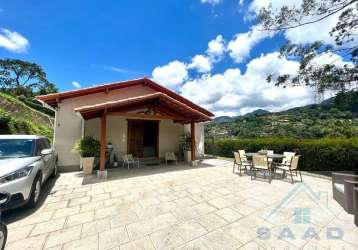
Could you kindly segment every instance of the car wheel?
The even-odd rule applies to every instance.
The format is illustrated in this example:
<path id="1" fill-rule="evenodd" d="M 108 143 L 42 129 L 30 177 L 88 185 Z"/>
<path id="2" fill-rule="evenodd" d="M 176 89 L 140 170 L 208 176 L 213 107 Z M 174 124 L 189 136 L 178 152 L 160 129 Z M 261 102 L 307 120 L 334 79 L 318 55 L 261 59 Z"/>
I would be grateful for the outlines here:
<path id="1" fill-rule="evenodd" d="M 35 208 L 37 206 L 39 199 L 41 191 L 41 176 L 42 175 L 38 174 L 35 179 L 32 185 L 32 190 L 29 202 L 28 201 L 28 206 L 31 208 Z"/>
<path id="2" fill-rule="evenodd" d="M 51 177 L 55 178 L 57 176 L 58 172 L 57 162 L 56 161 L 54 168 L 52 172 Z"/>
<path id="3" fill-rule="evenodd" d="M 6 225 L 5 225 L 2 223 L 0 223 L 0 250 L 3 250 L 5 247 L 6 242 L 7 238 L 7 229 Z"/>

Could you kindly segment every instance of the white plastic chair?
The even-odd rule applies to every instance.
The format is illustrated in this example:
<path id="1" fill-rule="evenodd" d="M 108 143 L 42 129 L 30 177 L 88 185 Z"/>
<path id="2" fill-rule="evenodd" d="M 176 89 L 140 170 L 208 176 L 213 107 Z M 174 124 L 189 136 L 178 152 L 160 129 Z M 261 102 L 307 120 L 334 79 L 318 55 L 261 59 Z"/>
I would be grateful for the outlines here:
<path id="1" fill-rule="evenodd" d="M 136 165 L 138 169 L 139 167 L 139 160 L 138 158 L 134 158 L 131 154 L 125 154 L 127 155 L 123 155 L 122 160 L 123 158 L 122 166 L 123 168 L 124 164 L 127 164 L 128 171 L 129 169 L 129 167 L 132 163 L 132 165 Z"/>
<path id="2" fill-rule="evenodd" d="M 178 161 L 176 156 L 174 152 L 166 152 L 165 155 L 165 163 L 167 167 L 168 160 L 169 161 L 175 161 L 175 162 L 177 166 Z"/>

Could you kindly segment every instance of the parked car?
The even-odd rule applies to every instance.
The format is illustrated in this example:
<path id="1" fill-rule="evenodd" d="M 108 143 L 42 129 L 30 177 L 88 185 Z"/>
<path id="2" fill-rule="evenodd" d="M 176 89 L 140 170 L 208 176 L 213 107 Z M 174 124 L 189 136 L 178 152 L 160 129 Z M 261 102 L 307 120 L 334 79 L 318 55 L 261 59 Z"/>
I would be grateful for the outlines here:
<path id="1" fill-rule="evenodd" d="M 51 176 L 55 176 L 57 173 L 57 155 L 55 151 L 52 147 L 49 139 L 43 136 L 25 135 L 0 135 L 0 190 L 10 194 L 10 200 L 5 208 L 5 210 L 21 206 L 26 204 L 30 207 L 35 207 L 38 203 L 41 191 L 42 184 Z"/>
<path id="2" fill-rule="evenodd" d="M 3 207 L 7 204 L 10 198 L 10 194 L 4 192 L 0 192 L 0 250 L 3 250 L 5 247 L 6 242 L 7 238 L 7 228 L 5 224 L 3 222 L 1 216 L 1 211 Z"/>

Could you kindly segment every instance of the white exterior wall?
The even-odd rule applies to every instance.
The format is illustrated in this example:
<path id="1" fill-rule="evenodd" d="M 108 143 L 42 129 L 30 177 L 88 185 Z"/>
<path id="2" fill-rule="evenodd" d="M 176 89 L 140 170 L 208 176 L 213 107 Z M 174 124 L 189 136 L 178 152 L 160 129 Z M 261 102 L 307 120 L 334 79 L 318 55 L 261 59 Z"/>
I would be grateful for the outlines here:
<path id="1" fill-rule="evenodd" d="M 82 132 L 82 119 L 74 111 L 75 108 L 88 105 L 92 105 L 105 102 L 118 100 L 153 93 L 156 91 L 148 87 L 140 86 L 134 86 L 132 87 L 124 88 L 111 91 L 107 94 L 103 92 L 84 96 L 67 99 L 64 100 L 58 104 L 58 108 L 56 112 L 56 124 L 54 125 L 55 135 L 54 145 L 56 150 L 57 150 L 59 159 L 58 164 L 62 170 L 74 170 L 79 169 L 80 156 L 76 153 L 72 152 L 73 147 L 76 141 L 81 138 Z M 99 132 L 99 125 L 98 127 L 98 134 Z"/>
<path id="2" fill-rule="evenodd" d="M 170 120 L 163 120 L 159 122 L 159 157 L 164 157 L 166 152 L 179 152 L 179 145 L 180 137 L 184 132 L 184 127 L 182 124 L 176 123 Z M 122 117 L 114 116 L 109 116 L 107 119 L 107 143 L 110 142 L 112 143 L 115 151 L 119 156 L 127 153 L 127 122 L 126 118 Z M 85 122 L 85 135 L 93 136 L 94 138 L 99 139 L 100 119 L 96 118 Z"/>

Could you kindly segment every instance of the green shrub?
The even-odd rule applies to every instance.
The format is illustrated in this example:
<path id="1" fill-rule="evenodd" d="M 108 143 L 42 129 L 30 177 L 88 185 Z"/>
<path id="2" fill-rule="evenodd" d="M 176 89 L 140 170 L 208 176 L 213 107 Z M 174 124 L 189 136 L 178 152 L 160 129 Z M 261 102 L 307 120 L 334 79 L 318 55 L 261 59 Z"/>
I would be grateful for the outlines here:
<path id="1" fill-rule="evenodd" d="M 28 134 L 43 135 L 49 137 L 47 138 L 52 138 L 52 131 L 50 128 L 42 126 L 43 125 L 36 124 L 31 121 L 26 120 L 18 119 L 12 116 L 7 112 L 3 111 L 5 110 L 0 109 L 0 134 Z"/>
<path id="2" fill-rule="evenodd" d="M 246 150 L 246 152 L 256 152 L 262 149 L 271 149 L 278 153 L 281 153 L 285 151 L 298 151 L 302 157 L 300 163 L 301 170 L 312 171 L 358 171 L 358 138 L 334 138 L 312 139 L 271 138 L 258 138 L 256 139 L 221 139 L 219 140 L 207 139 L 205 145 L 206 153 L 226 157 L 232 157 L 232 151 L 242 149 Z"/>
<path id="3" fill-rule="evenodd" d="M 99 141 L 90 136 L 87 136 L 77 141 L 76 142 L 73 149 L 74 151 L 79 153 L 82 157 L 93 157 L 98 155 L 99 149 L 100 144 Z"/>

